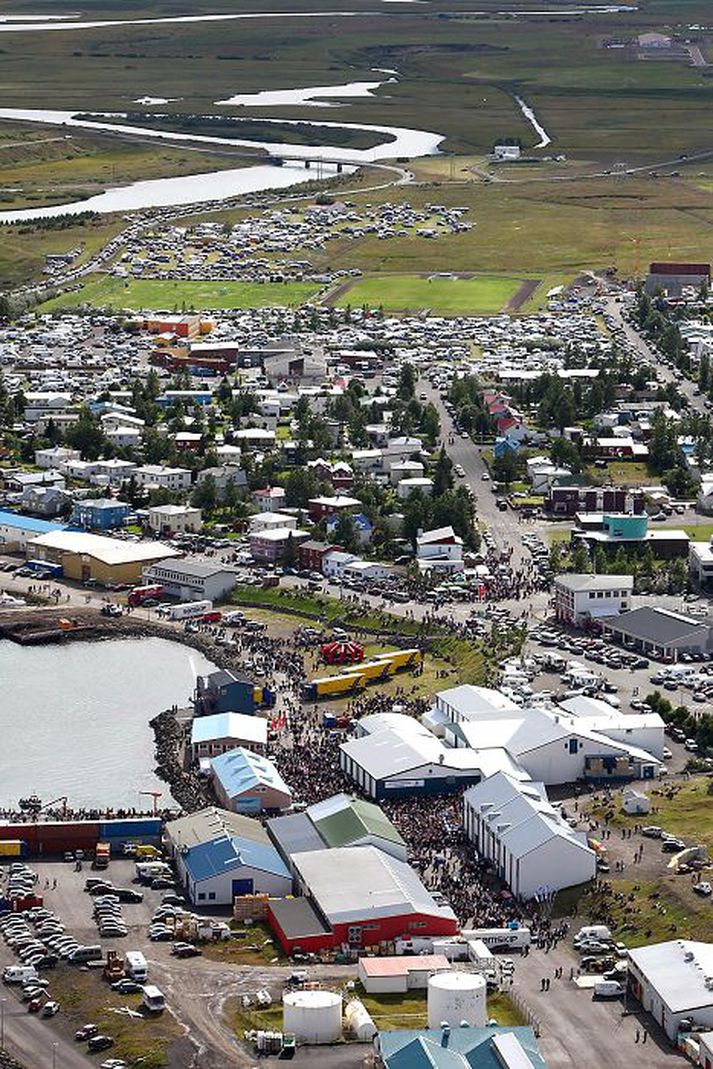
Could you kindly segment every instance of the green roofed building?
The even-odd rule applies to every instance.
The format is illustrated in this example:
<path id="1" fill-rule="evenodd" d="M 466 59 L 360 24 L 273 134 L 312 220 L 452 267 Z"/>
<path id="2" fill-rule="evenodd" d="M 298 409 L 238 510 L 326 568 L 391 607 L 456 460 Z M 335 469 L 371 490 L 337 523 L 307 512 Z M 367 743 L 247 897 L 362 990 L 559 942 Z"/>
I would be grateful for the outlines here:
<path id="1" fill-rule="evenodd" d="M 394 826 L 377 805 L 341 793 L 308 808 L 307 812 L 321 837 L 329 848 L 334 848 L 357 845 L 373 845 L 398 858 L 406 861 L 407 849 L 406 844 Z"/>
<path id="2" fill-rule="evenodd" d="M 291 858 L 295 854 L 348 847 L 372 846 L 400 861 L 407 861 L 407 846 L 394 826 L 377 805 L 341 793 L 309 807 L 305 811 L 274 818 L 267 822 L 268 833 L 288 866 L 292 868 Z"/>

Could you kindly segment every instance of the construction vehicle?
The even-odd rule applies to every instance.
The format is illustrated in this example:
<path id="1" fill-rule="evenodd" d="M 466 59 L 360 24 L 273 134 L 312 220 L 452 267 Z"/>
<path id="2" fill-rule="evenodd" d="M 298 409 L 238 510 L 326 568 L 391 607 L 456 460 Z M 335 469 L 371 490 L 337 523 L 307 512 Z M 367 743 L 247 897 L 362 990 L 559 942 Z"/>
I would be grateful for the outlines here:
<path id="1" fill-rule="evenodd" d="M 100 842 L 97 843 L 95 850 L 95 855 L 92 867 L 96 869 L 104 869 L 108 867 L 110 860 L 110 844 L 107 842 Z"/>
<path id="2" fill-rule="evenodd" d="M 125 975 L 124 963 L 118 952 L 114 950 L 108 950 L 107 953 L 103 971 L 103 979 L 110 983 L 123 979 Z"/>
<path id="3" fill-rule="evenodd" d="M 70 619 L 68 618 L 60 618 L 58 622 L 58 629 L 62 631 L 66 632 L 78 629 L 80 625 L 79 621 L 75 618 Z"/>

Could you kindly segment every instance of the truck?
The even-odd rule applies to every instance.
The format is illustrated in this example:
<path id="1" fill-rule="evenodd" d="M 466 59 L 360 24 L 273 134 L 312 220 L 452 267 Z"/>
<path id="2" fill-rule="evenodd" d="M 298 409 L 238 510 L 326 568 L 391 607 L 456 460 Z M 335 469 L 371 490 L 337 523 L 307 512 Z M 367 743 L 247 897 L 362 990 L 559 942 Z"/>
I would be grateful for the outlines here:
<path id="1" fill-rule="evenodd" d="M 145 1009 L 152 1013 L 161 1013 L 166 1007 L 165 997 L 159 988 L 154 985 L 147 985 L 143 987 L 142 996 L 142 1003 Z"/>
<path id="2" fill-rule="evenodd" d="M 129 593 L 127 597 L 127 601 L 130 606 L 140 606 L 148 600 L 156 600 L 162 596 L 164 592 L 163 586 L 158 584 L 151 584 L 142 586 L 134 587 Z"/>
<path id="3" fill-rule="evenodd" d="M 508 928 L 476 929 L 464 930 L 460 933 L 464 939 L 468 941 L 480 940 L 489 950 L 508 950 L 521 949 L 530 945 L 531 941 L 531 931 L 527 928 L 520 927 L 518 928 Z"/>
<path id="4" fill-rule="evenodd" d="M 108 867 L 110 860 L 110 844 L 107 842 L 101 842 L 101 841 L 96 844 L 93 866 L 96 869 L 104 869 Z"/>
<path id="5" fill-rule="evenodd" d="M 204 616 L 213 609 L 213 603 L 209 600 L 182 603 L 165 607 L 159 613 L 169 620 L 174 621 L 193 619 Z"/>

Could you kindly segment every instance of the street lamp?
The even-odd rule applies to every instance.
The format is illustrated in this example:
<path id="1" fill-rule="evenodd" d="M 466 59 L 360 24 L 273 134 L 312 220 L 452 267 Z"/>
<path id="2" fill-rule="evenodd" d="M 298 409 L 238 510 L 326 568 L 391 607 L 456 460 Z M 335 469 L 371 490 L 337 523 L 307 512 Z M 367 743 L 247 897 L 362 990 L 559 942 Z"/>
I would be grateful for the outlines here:
<path id="1" fill-rule="evenodd" d="M 57 1042 L 52 1043 L 52 1069 L 56 1069 L 56 1058 L 58 1046 Z"/>
<path id="2" fill-rule="evenodd" d="M 0 998 L 0 1051 L 4 1050 L 4 1041 L 5 1037 L 4 1032 L 5 1005 L 8 1000 L 5 998 Z"/>

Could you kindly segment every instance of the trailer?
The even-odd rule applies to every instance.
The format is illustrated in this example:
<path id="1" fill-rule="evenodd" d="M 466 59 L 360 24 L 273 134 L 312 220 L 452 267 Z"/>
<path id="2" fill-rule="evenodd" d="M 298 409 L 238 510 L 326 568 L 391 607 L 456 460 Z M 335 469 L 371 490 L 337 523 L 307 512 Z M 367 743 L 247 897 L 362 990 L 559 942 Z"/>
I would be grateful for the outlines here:
<path id="1" fill-rule="evenodd" d="M 364 688 L 367 684 L 386 680 L 400 670 L 417 668 L 422 664 L 423 654 L 418 648 L 413 648 L 381 654 L 338 675 L 322 677 L 305 684 L 303 692 L 304 701 L 317 701 L 323 698 L 341 697 Z"/>
<path id="2" fill-rule="evenodd" d="M 461 935 L 467 942 L 480 941 L 490 950 L 506 950 L 521 949 L 530 945 L 531 941 L 531 934 L 530 929 L 522 927 L 515 928 L 499 928 L 462 930 Z"/>
<path id="3" fill-rule="evenodd" d="M 213 607 L 212 601 L 208 600 L 182 603 L 165 607 L 158 612 L 162 615 L 169 620 L 176 621 L 191 619 L 204 616 L 212 611 Z"/>

